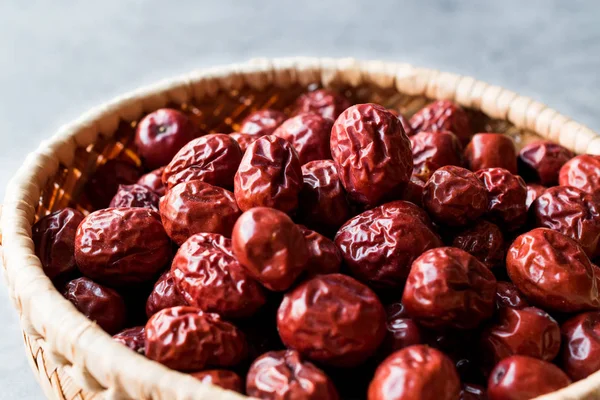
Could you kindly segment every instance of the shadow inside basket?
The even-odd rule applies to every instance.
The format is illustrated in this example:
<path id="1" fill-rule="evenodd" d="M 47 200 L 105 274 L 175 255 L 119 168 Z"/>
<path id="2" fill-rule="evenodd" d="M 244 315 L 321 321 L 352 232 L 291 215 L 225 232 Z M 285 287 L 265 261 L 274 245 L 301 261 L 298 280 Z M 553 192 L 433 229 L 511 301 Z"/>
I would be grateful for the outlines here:
<path id="1" fill-rule="evenodd" d="M 97 141 L 84 148 L 78 148 L 72 166 L 60 165 L 58 170 L 42 191 L 36 211 L 36 220 L 54 211 L 69 206 L 78 209 L 86 214 L 94 210 L 84 190 L 87 180 L 99 166 L 112 159 L 124 160 L 141 168 L 141 161 L 137 154 L 133 143 L 137 121 L 121 121 L 115 134 L 110 137 L 99 136 Z M 205 133 L 229 133 L 237 131 L 240 123 L 248 114 L 260 109 L 271 108 L 290 113 L 298 96 L 307 91 L 317 89 L 321 86 L 317 83 L 308 85 L 297 84 L 284 88 L 271 86 L 259 91 L 248 87 L 238 90 L 220 91 L 216 95 L 182 104 L 168 104 L 167 107 L 178 109 L 187 114 Z M 383 88 L 366 84 L 354 87 L 338 86 L 331 87 L 349 98 L 352 103 L 378 103 L 390 109 L 396 110 L 408 117 L 433 100 L 420 96 L 414 96 L 398 93 L 395 88 Z M 527 143 L 539 137 L 533 133 L 515 128 L 513 124 L 503 120 L 491 119 L 481 112 L 467 109 L 474 132 L 495 132 L 508 134 L 514 139 L 518 149 Z"/>

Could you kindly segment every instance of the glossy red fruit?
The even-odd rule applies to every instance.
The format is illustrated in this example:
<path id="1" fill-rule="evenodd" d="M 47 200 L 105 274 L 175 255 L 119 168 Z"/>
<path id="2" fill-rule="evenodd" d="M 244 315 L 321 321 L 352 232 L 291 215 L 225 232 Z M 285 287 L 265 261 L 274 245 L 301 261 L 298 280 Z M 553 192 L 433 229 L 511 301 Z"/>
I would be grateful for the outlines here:
<path id="1" fill-rule="evenodd" d="M 370 289 L 349 276 L 338 274 L 318 275 L 302 283 L 286 294 L 277 312 L 277 327 L 283 343 L 290 349 L 294 349 L 307 358 L 325 364 L 342 367 L 352 367 L 360 364 L 373 354 L 384 338 L 386 330 L 385 324 L 386 318 L 384 309 L 376 295 Z"/>
<path id="2" fill-rule="evenodd" d="M 408 315 L 401 302 L 396 302 L 386 307 L 387 323 L 387 333 L 380 350 L 386 356 L 394 352 L 415 344 L 420 344 L 424 342 L 424 332 Z"/>
<path id="3" fill-rule="evenodd" d="M 342 260 L 341 253 L 333 241 L 322 235 L 303 226 L 298 225 L 304 236 L 308 252 L 308 260 L 305 268 L 308 276 L 313 276 L 321 274 L 325 274 L 336 273 L 340 271 Z"/>
<path id="4" fill-rule="evenodd" d="M 140 354 L 144 354 L 145 348 L 145 326 L 137 326 L 130 328 L 126 329 L 114 335 L 113 334 L 113 339 L 118 342 L 126 346 L 132 350 Z"/>
<path id="5" fill-rule="evenodd" d="M 233 229 L 232 241 L 233 253 L 250 276 L 272 291 L 283 291 L 288 289 L 305 269 L 309 256 L 307 245 L 301 230 L 285 213 L 271 208 L 257 207 L 247 211 L 240 216 Z"/>
<path id="6" fill-rule="evenodd" d="M 566 374 L 554 365 L 548 362 L 529 357 L 524 356 L 515 355 L 501 361 L 493 370 L 489 378 L 488 385 L 488 394 L 489 400 L 529 400 L 545 394 L 553 392 L 569 385 L 571 381 Z"/>
<path id="7" fill-rule="evenodd" d="M 531 207 L 531 212 L 534 216 L 536 226 L 549 228 L 564 234 L 578 241 L 590 259 L 600 256 L 600 194 L 590 194 L 574 187 L 558 186 L 548 189 L 534 201 Z"/>
<path id="8" fill-rule="evenodd" d="M 136 183 L 140 177 L 141 173 L 140 169 L 131 163 L 119 160 L 112 159 L 101 165 L 95 171 L 88 180 L 85 186 L 85 192 L 89 201 L 95 209 L 99 209 L 107 207 L 113 197 L 117 192 L 120 185 L 130 185 Z"/>
<path id="9" fill-rule="evenodd" d="M 398 288 L 402 287 L 410 270 L 411 264 L 419 255 L 425 251 L 442 245 L 442 241 L 434 231 L 427 215 L 423 210 L 411 203 L 403 201 L 394 201 L 364 212 L 349 220 L 338 232 L 335 237 L 335 242 L 340 250 L 345 264 L 350 270 L 353 276 L 372 287 L 381 288 Z"/>
<path id="10" fill-rule="evenodd" d="M 345 110 L 352 105 L 350 101 L 342 95 L 331 90 L 325 89 L 319 89 L 304 94 L 299 97 L 296 102 L 296 113 L 300 113 L 313 112 L 318 114 L 325 118 L 328 118 L 334 120 Z"/>
<path id="11" fill-rule="evenodd" d="M 124 326 L 126 321 L 126 311 L 125 304 L 122 297 L 114 290 L 101 285 L 87 278 L 83 277 L 68 282 L 63 290 L 63 296 L 68 300 L 83 314 L 89 319 L 93 321 L 109 334 L 114 334 L 121 330 Z"/>
<path id="12" fill-rule="evenodd" d="M 561 341 L 560 329 L 558 324 L 547 312 L 535 307 L 527 307 L 520 309 L 503 307 L 498 312 L 494 320 L 486 327 L 481 336 L 481 349 L 483 357 L 490 368 L 502 360 L 512 355 L 523 355 L 551 362 L 559 353 Z"/>
<path id="13" fill-rule="evenodd" d="M 253 398 L 279 400 L 295 399 L 310 400 L 335 400 L 339 398 L 333 383 L 325 373 L 310 362 L 304 361 L 299 353 L 293 350 L 267 352 L 255 360 L 250 367 L 246 381 L 246 393 Z"/>
<path id="14" fill-rule="evenodd" d="M 172 307 L 188 305 L 184 298 L 176 287 L 171 271 L 169 270 L 162 274 L 154 286 L 146 302 L 146 314 L 148 318 L 163 309 Z"/>
<path id="15" fill-rule="evenodd" d="M 452 361 L 439 351 L 424 345 L 415 345 L 403 349 L 390 355 L 377 369 L 368 391 L 368 400 L 453 400 L 458 399 L 461 388 L 460 380 Z"/>
<path id="16" fill-rule="evenodd" d="M 77 230 L 75 241 L 75 258 L 80 271 L 86 276 L 102 283 L 109 285 L 120 286 L 152 281 L 169 260 L 171 255 L 171 243 L 161 223 L 159 213 L 143 208 L 108 208 L 89 214 L 80 224 Z"/>
<path id="17" fill-rule="evenodd" d="M 339 174 L 340 180 L 351 198 L 357 202 L 370 205 L 377 205 L 392 191 L 396 190 L 404 185 L 409 181 L 412 170 L 412 155 L 410 142 L 397 118 L 383 107 L 375 104 L 359 104 L 349 108 L 340 115 L 334 124 L 331 135 L 331 153 Z"/>
<path id="18" fill-rule="evenodd" d="M 404 290 L 402 301 L 409 315 L 418 321 L 421 325 L 434 328 L 450 327 L 460 329 L 469 329 L 478 326 L 480 322 L 490 318 L 494 310 L 496 287 L 496 279 L 489 269 L 474 257 L 465 251 L 451 247 L 440 247 L 425 252 L 413 262 Z"/>
<path id="19" fill-rule="evenodd" d="M 508 170 L 500 168 L 490 168 L 479 170 L 476 174 L 477 178 L 482 181 L 488 194 L 488 208 L 487 217 L 503 229 L 507 231 L 515 231 L 524 225 L 527 219 L 527 209 L 526 205 L 527 189 L 524 181 L 520 176 L 511 174 Z"/>
<path id="20" fill-rule="evenodd" d="M 152 169 L 158 168 L 166 165 L 183 146 L 200 134 L 199 130 L 187 116 L 181 112 L 173 109 L 164 108 L 155 111 L 145 116 L 138 124 L 136 129 L 135 144 L 147 168 Z"/>
<path id="21" fill-rule="evenodd" d="M 346 193 L 340 181 L 336 166 L 332 160 L 316 160 L 308 163 L 302 166 L 303 180 L 303 184 L 299 199 L 299 208 L 298 212 L 299 218 L 304 224 L 310 228 L 326 234 L 334 233 L 341 225 L 349 219 L 350 213 L 350 208 L 346 197 Z"/>
<path id="22" fill-rule="evenodd" d="M 544 228 L 537 228 L 516 238 L 508 250 L 506 265 L 508 274 L 519 291 L 525 295 L 530 302 L 546 310 L 564 312 L 573 312 L 585 310 L 600 309 L 600 297 L 598 291 L 598 278 L 597 273 L 583 250 L 576 241 L 558 232 Z"/>
<path id="23" fill-rule="evenodd" d="M 53 279 L 73 273 L 77 268 L 74 254 L 76 230 L 84 216 L 80 211 L 68 207 L 43 217 L 34 224 L 32 228 L 32 237 L 35 247 L 35 252 L 41 263 L 44 273 L 51 279 Z"/>
<path id="24" fill-rule="evenodd" d="M 181 183 L 169 190 L 166 195 L 161 198 L 159 205 L 161 218 L 166 232 L 174 242 L 180 245 L 191 236 L 197 233 L 216 233 L 230 237 L 234 225 L 241 212 L 237 205 L 233 194 L 225 189 L 196 180 Z"/>
<path id="25" fill-rule="evenodd" d="M 329 144 L 333 120 L 311 112 L 305 113 L 299 114 L 287 120 L 274 131 L 273 135 L 281 138 L 289 142 L 296 149 L 301 164 L 303 165 L 311 161 L 328 159 L 332 158 Z"/>
<path id="26" fill-rule="evenodd" d="M 224 321 L 216 314 L 203 312 L 198 308 L 186 306 L 164 309 L 153 315 L 148 321 L 145 327 L 146 337 L 145 353 L 148 358 L 161 363 L 170 368 L 181 371 L 197 371 L 209 366 L 218 367 L 227 367 L 237 365 L 247 356 L 247 345 L 245 337 L 241 331 L 233 325 Z"/>
<path id="27" fill-rule="evenodd" d="M 410 124 L 414 132 L 429 131 L 435 132 L 440 131 L 449 131 L 455 134 L 464 146 L 468 143 L 473 135 L 468 115 L 459 105 L 448 100 L 438 100 L 426 106 L 416 113 L 410 120 Z"/>
<path id="28" fill-rule="evenodd" d="M 561 359 L 561 368 L 575 381 L 583 379 L 587 377 L 600 369 L 600 312 L 587 312 L 575 316 L 563 323 L 561 328 L 563 345 Z"/>
<path id="29" fill-rule="evenodd" d="M 441 224 L 452 226 L 463 226 L 477 220 L 487 211 L 488 199 L 486 188 L 473 172 L 463 168 L 454 166 L 446 166 L 439 169 L 433 174 L 424 187 L 423 192 L 423 205 L 433 220 Z"/>
<path id="30" fill-rule="evenodd" d="M 270 135 L 259 138 L 253 142 L 245 152 L 234 179 L 234 193 L 238 205 L 243 212 L 255 207 L 270 207 L 289 213 L 294 212 L 298 205 L 298 197 L 303 184 L 301 166 L 296 152 L 290 143 L 278 137 Z"/>
<path id="31" fill-rule="evenodd" d="M 537 141 L 524 146 L 519 153 L 519 174 L 525 178 L 528 182 L 538 182 L 542 185 L 547 186 L 555 186 L 558 182 L 559 172 L 562 166 L 569 160 L 574 157 L 574 153 L 559 144 L 549 141 Z"/>
<path id="32" fill-rule="evenodd" d="M 256 137 L 256 138 L 267 135 L 271 135 L 277 127 L 283 123 L 287 118 L 283 112 L 271 109 L 265 109 L 256 111 L 248 115 L 241 123 L 239 131 L 241 133 L 252 135 Z"/>
<path id="33" fill-rule="evenodd" d="M 522 294 L 521 294 L 513 283 L 509 282 L 497 281 L 496 302 L 496 308 L 498 309 L 506 307 L 517 309 L 521 309 L 529 306 L 528 302 Z"/>
<path id="34" fill-rule="evenodd" d="M 417 134 L 410 137 L 412 147 L 413 161 L 413 175 L 416 175 L 427 181 L 436 170 L 446 165 L 463 166 L 462 146 L 458 138 L 452 133 L 448 131 L 432 132 L 421 131 Z"/>
<path id="35" fill-rule="evenodd" d="M 254 135 L 236 132 L 234 132 L 229 134 L 230 137 L 237 141 L 238 144 L 241 150 L 242 154 L 245 153 L 246 150 L 249 145 L 258 138 L 258 137 Z"/>
<path id="36" fill-rule="evenodd" d="M 217 234 L 199 233 L 188 238 L 179 249 L 172 262 L 171 269 L 174 281 L 182 296 L 189 305 L 197 307 L 204 311 L 217 313 L 225 318 L 233 318 L 248 317 L 254 314 L 266 301 L 264 290 L 259 284 L 250 277 L 235 257 L 231 253 L 231 240 Z"/>
<path id="37" fill-rule="evenodd" d="M 164 170 L 162 179 L 165 185 L 170 189 L 182 182 L 197 180 L 228 189 L 232 189 L 234 176 L 242 159 L 242 152 L 236 140 L 229 135 L 223 134 L 208 134 L 189 142 L 176 153 Z"/>
<path id="38" fill-rule="evenodd" d="M 600 190 L 600 155 L 593 155 L 586 154 L 582 155 L 579 155 L 566 162 L 559 171 L 559 185 L 564 186 L 572 186 L 587 192 L 590 193 Z"/>
<path id="39" fill-rule="evenodd" d="M 471 141 L 465 149 L 465 157 L 467 166 L 470 170 L 475 172 L 482 169 L 493 168 L 502 168 L 507 170 L 513 174 L 517 174 L 517 153 L 515 145 L 513 141 L 509 136 L 499 133 L 478 133 L 472 137 Z"/>
<path id="40" fill-rule="evenodd" d="M 544 186 L 536 184 L 527 184 L 527 189 L 526 206 L 528 210 L 529 210 L 532 203 L 548 189 Z"/>

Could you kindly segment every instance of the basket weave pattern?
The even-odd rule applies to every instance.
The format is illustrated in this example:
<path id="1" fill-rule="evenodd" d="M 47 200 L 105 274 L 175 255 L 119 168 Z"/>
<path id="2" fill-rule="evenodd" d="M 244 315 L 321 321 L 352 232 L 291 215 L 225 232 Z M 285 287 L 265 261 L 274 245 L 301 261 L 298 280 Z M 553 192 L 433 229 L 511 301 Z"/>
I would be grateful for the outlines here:
<path id="1" fill-rule="evenodd" d="M 263 60 L 200 71 L 128 94 L 90 111 L 73 123 L 64 127 L 51 139 L 42 143 L 35 153 L 30 154 L 7 188 L 0 227 L 3 235 L 3 259 L 10 296 L 20 315 L 28 357 L 48 398 L 68 399 L 123 398 L 149 399 L 239 399 L 243 396 L 200 383 L 194 379 L 150 361 L 115 342 L 92 322 L 88 320 L 57 292 L 43 273 L 31 239 L 31 226 L 37 218 L 69 204 L 85 212 L 91 210 L 83 189 L 89 175 L 108 159 L 118 158 L 141 164 L 131 145 L 136 120 L 147 113 L 166 106 L 182 109 L 205 131 L 229 133 L 236 130 L 240 121 L 250 112 L 267 107 L 289 111 L 295 99 L 311 85 L 333 87 L 343 92 L 354 102 L 376 102 L 409 116 L 432 99 L 450 99 L 469 109 L 476 132 L 489 131 L 506 133 L 514 138 L 518 147 L 540 136 L 557 142 L 578 153 L 600 154 L 600 135 L 531 99 L 471 78 L 402 64 L 378 62 L 361 62 L 350 59 L 287 58 L 271 60 Z M 590 377 L 558 392 L 538 398 L 543 400 L 600 399 L 600 372 Z"/>

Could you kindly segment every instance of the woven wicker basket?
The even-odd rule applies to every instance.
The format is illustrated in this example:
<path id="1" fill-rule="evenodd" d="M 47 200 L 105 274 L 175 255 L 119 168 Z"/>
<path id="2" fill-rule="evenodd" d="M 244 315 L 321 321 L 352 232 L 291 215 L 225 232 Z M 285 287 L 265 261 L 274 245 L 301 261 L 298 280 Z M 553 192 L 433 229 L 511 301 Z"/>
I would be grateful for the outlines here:
<path id="1" fill-rule="evenodd" d="M 37 218 L 67 205 L 76 206 L 85 211 L 90 208 L 82 192 L 83 184 L 96 167 L 111 158 L 124 158 L 140 163 L 131 145 L 134 122 L 145 114 L 163 106 L 177 107 L 189 114 L 207 131 L 227 133 L 236 130 L 238 122 L 252 110 L 268 107 L 286 110 L 309 85 L 336 87 L 356 102 L 376 102 L 410 115 L 432 99 L 452 99 L 470 110 L 476 131 L 504 132 L 512 136 L 519 146 L 539 136 L 555 141 L 576 152 L 600 154 L 600 137 L 592 131 L 540 103 L 507 90 L 465 77 L 398 63 L 364 62 L 347 59 L 286 58 L 271 60 L 256 60 L 246 63 L 199 71 L 127 94 L 88 112 L 40 145 L 37 151 L 29 155 L 7 187 L 1 221 L 5 273 L 11 299 L 19 313 L 27 352 L 33 369 L 48 398 L 68 399 L 117 398 L 152 399 L 238 399 L 245 397 L 202 383 L 186 375 L 170 370 L 131 351 L 116 342 L 79 312 L 57 292 L 42 270 L 31 240 L 31 226 Z M 600 399 L 600 372 L 557 392 L 539 399 Z"/>

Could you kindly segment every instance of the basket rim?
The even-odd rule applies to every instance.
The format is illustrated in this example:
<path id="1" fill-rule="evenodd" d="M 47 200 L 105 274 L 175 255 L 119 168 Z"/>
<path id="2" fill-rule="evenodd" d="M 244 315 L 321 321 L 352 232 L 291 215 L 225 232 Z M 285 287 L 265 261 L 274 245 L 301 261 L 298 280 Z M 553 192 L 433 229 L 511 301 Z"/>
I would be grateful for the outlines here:
<path id="1" fill-rule="evenodd" d="M 463 106 L 481 111 L 493 118 L 508 120 L 518 128 L 530 130 L 545 138 L 555 141 L 579 153 L 600 154 L 600 136 L 588 128 L 533 100 L 497 86 L 487 84 L 470 77 L 394 62 L 360 61 L 350 58 L 336 59 L 330 58 L 291 57 L 270 59 L 254 59 L 244 63 L 201 69 L 134 90 L 91 109 L 74 121 L 63 126 L 49 139 L 42 141 L 38 149 L 28 155 L 7 186 L 0 223 L 5 273 L 10 296 L 21 318 L 21 325 L 25 333 L 35 339 L 43 338 L 46 344 L 45 352 L 62 367 L 69 368 L 72 376 L 85 389 L 102 392 L 109 397 L 198 399 L 241 399 L 246 397 L 213 386 L 202 384 L 188 375 L 171 370 L 131 351 L 112 340 L 110 336 L 77 311 L 73 305 L 58 293 L 43 272 L 31 239 L 31 228 L 40 192 L 61 164 L 68 166 L 72 164 L 76 149 L 93 143 L 99 135 L 110 136 L 116 131 L 119 120 L 132 120 L 171 101 L 183 103 L 192 98 L 202 98 L 213 95 L 221 89 L 232 89 L 249 86 L 258 90 L 271 84 L 284 88 L 292 83 L 320 82 L 325 86 L 338 81 L 355 86 L 361 83 L 371 83 L 381 87 L 395 87 L 398 92 L 438 99 L 450 99 Z M 545 400 L 584 398 L 600 393 L 600 371 L 559 391 L 537 398 Z"/>

